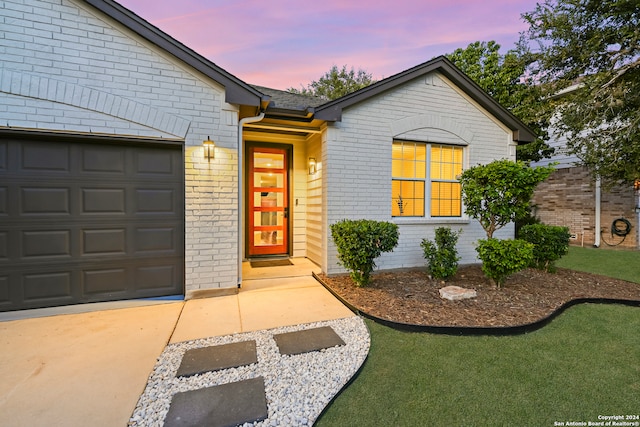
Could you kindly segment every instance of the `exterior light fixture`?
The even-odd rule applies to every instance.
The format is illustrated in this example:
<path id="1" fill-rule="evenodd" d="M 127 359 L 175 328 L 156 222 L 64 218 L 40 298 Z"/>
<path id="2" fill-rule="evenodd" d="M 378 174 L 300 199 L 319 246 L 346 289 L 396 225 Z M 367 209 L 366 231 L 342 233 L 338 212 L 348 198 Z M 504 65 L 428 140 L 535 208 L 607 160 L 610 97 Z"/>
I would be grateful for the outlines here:
<path id="1" fill-rule="evenodd" d="M 309 175 L 312 175 L 316 173 L 316 158 L 314 157 L 309 157 L 308 161 L 309 171 Z"/>
<path id="2" fill-rule="evenodd" d="M 204 153 L 204 157 L 210 161 L 211 159 L 215 158 L 215 145 L 214 141 L 211 140 L 209 136 L 208 135 L 207 140 L 203 141 Z"/>

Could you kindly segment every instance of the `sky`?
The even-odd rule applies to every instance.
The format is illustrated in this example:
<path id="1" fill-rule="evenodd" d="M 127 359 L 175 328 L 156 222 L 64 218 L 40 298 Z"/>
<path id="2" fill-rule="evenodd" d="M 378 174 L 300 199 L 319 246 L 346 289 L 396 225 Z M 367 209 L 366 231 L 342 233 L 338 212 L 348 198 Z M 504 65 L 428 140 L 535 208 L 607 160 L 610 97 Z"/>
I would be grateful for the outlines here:
<path id="1" fill-rule="evenodd" d="M 520 15 L 534 10 L 538 0 L 327 0 L 314 2 L 285 0 L 118 0 L 121 4 L 222 68 L 247 83 L 285 90 L 291 87 L 299 89 L 320 78 L 334 65 L 366 70 L 377 81 L 474 42 L 496 40 L 502 47 L 502 53 L 515 46 L 521 32 L 529 28 Z"/>

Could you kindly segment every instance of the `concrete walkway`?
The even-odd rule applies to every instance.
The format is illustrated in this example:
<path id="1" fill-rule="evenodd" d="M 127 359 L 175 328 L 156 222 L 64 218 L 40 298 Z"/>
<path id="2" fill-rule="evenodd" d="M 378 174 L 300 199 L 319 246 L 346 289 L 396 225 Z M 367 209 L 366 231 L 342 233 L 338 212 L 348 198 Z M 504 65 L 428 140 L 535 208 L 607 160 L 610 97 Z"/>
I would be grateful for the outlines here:
<path id="1" fill-rule="evenodd" d="M 0 426 L 126 426 L 158 357 L 169 343 L 349 317 L 354 315 L 311 277 L 311 271 L 320 269 L 306 259 L 293 259 L 294 266 L 251 269 L 248 263 L 243 270 L 243 287 L 237 295 L 197 300 L 147 303 L 143 306 L 132 306 L 133 302 L 82 305 L 66 308 L 71 314 L 65 314 L 64 308 L 0 314 Z M 17 320 L 8 320 L 15 316 L 27 318 Z M 99 311 L 76 312 L 94 308 Z"/>

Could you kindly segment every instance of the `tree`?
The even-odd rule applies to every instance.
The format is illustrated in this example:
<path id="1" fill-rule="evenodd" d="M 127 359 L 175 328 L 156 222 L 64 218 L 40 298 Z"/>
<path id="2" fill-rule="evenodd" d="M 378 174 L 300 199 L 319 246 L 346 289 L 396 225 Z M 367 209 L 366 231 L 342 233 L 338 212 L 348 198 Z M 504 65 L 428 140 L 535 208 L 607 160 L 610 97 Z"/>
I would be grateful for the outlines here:
<path id="1" fill-rule="evenodd" d="M 544 0 L 531 12 L 522 15 L 530 26 L 519 44 L 535 58 L 530 70 L 534 78 L 552 96 L 572 86 L 578 88 L 558 100 L 558 133 L 566 135 L 569 150 L 578 156 L 593 174 L 600 177 L 609 185 L 619 182 L 629 183 L 640 177 L 640 5 L 637 0 Z"/>
<path id="2" fill-rule="evenodd" d="M 555 170 L 553 166 L 532 168 L 520 161 L 516 162 L 508 160 L 497 160 L 488 164 L 473 166 L 462 173 L 460 180 L 462 187 L 462 196 L 465 207 L 465 213 L 478 220 L 487 234 L 487 238 L 491 239 L 494 232 L 509 223 L 525 216 L 529 213 L 529 204 L 536 186 L 543 181 Z"/>
<path id="3" fill-rule="evenodd" d="M 538 137 L 534 142 L 519 146 L 517 152 L 518 159 L 526 162 L 539 160 L 552 155 L 554 150 L 545 142 L 548 138 L 547 130 L 552 112 L 550 104 L 544 99 L 540 87 L 524 75 L 532 57 L 523 49 L 513 49 L 502 55 L 499 51 L 501 46 L 494 41 L 484 42 L 478 41 L 470 44 L 465 48 L 456 49 L 453 53 L 446 55 L 455 65 L 505 108 L 509 110 L 532 130 Z"/>
<path id="4" fill-rule="evenodd" d="M 305 88 L 300 89 L 292 88 L 287 89 L 289 92 L 313 96 L 317 96 L 329 100 L 333 100 L 375 83 L 372 77 L 372 75 L 359 68 L 357 72 L 352 68 L 347 71 L 347 66 L 343 65 L 340 69 L 334 64 L 331 69 L 327 72 L 318 80 L 311 83 Z"/>

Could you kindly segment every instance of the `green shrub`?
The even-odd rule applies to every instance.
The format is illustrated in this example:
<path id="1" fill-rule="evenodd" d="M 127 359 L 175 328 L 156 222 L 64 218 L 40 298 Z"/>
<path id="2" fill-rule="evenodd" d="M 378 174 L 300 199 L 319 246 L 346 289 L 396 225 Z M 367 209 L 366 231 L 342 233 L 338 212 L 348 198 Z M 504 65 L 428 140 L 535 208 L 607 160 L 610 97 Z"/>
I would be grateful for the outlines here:
<path id="1" fill-rule="evenodd" d="M 435 242 L 425 239 L 422 240 L 421 245 L 424 253 L 424 257 L 427 261 L 427 270 L 431 277 L 438 279 L 446 279 L 455 275 L 457 271 L 459 258 L 456 248 L 457 241 L 462 230 L 455 232 L 448 227 L 440 227 L 435 230 Z"/>
<path id="2" fill-rule="evenodd" d="M 338 252 L 339 264 L 343 266 L 350 271 L 350 275 L 357 286 L 366 286 L 369 281 L 370 275 L 376 265 L 374 261 L 383 252 L 390 252 L 397 246 L 399 233 L 397 225 L 387 222 L 361 219 L 363 220 L 342 220 L 330 226 L 332 236 Z"/>
<path id="3" fill-rule="evenodd" d="M 482 260 L 482 270 L 486 276 L 493 280 L 497 287 L 501 287 L 504 283 L 508 276 L 529 266 L 533 259 L 533 252 L 534 244 L 521 240 L 503 240 L 492 238 L 491 239 L 479 240 L 477 250 L 479 258 Z"/>
<path id="4" fill-rule="evenodd" d="M 568 227 L 554 226 L 542 224 L 524 225 L 520 231 L 520 238 L 534 244 L 533 254 L 534 258 L 530 266 L 550 272 L 555 271 L 555 262 L 568 252 L 570 235 Z"/>

